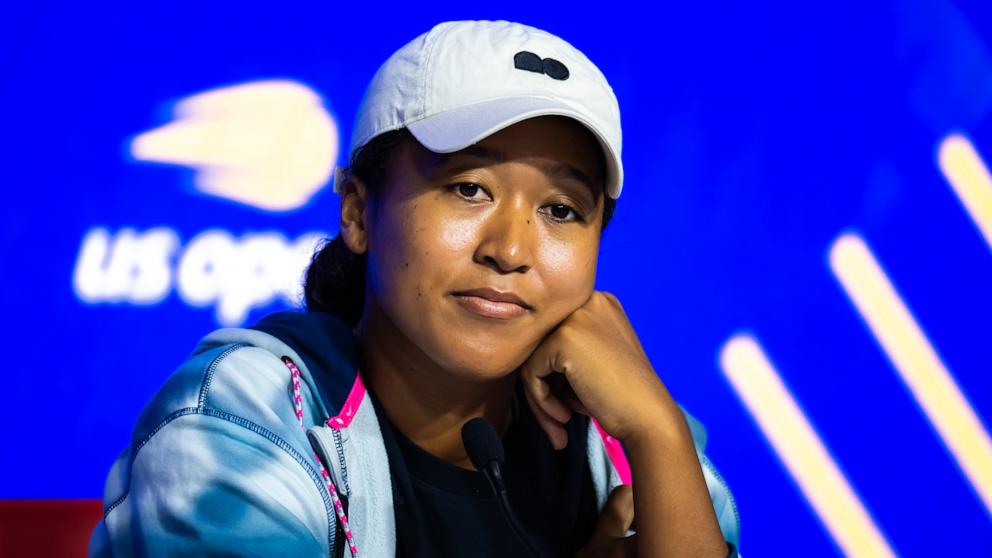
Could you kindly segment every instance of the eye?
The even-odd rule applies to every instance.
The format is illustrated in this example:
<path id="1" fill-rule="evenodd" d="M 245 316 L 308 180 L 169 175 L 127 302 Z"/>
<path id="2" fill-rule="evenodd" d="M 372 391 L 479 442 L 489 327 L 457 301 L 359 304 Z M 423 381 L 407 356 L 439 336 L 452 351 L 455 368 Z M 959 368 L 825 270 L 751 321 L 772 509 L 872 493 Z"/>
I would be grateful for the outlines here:
<path id="1" fill-rule="evenodd" d="M 584 220 L 582 216 L 572 207 L 566 204 L 552 204 L 545 207 L 553 220 L 560 222 L 583 222 Z"/>
<path id="2" fill-rule="evenodd" d="M 485 199 L 477 195 L 481 192 L 486 195 L 486 191 L 479 185 L 474 183 L 464 182 L 466 183 L 459 183 L 448 186 L 449 188 L 455 191 L 461 197 L 471 200 L 480 200 Z"/>

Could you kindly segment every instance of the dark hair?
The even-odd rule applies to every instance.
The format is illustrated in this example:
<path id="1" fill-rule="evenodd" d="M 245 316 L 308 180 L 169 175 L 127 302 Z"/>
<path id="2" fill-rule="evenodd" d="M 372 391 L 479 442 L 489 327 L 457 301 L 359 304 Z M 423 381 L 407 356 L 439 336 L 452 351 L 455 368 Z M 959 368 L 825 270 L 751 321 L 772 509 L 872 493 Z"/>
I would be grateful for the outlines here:
<path id="1" fill-rule="evenodd" d="M 307 310 L 327 312 L 354 326 L 361 317 L 364 304 L 367 254 L 354 254 L 347 246 L 340 233 L 332 239 L 327 239 L 315 253 L 306 272 L 304 280 L 304 302 Z M 362 147 L 356 150 L 345 173 L 363 180 L 372 199 L 381 192 L 392 153 L 400 144 L 412 135 L 406 128 L 384 133 L 374 138 Z M 606 195 L 602 225 L 604 231 L 614 212 L 616 200 Z"/>

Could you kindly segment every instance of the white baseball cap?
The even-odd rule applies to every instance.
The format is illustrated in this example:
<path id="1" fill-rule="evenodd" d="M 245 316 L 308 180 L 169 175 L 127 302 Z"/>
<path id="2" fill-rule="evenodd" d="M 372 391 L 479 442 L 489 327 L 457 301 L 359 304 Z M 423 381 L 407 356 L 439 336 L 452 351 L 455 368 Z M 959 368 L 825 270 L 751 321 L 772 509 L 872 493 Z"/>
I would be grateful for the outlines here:
<path id="1" fill-rule="evenodd" d="M 599 69 L 584 55 L 567 42 L 547 32 L 525 25 L 504 21 L 455 21 L 441 23 L 395 52 L 377 71 L 367 89 L 359 109 L 352 135 L 349 157 L 377 135 L 406 127 L 425 148 L 437 153 L 449 153 L 463 149 L 513 124 L 537 116 L 558 115 L 572 118 L 586 126 L 601 143 L 606 163 L 607 193 L 615 200 L 622 190 L 621 133 L 619 107 L 612 89 Z M 339 191 L 344 174 L 338 170 L 335 180 L 335 191 Z"/>

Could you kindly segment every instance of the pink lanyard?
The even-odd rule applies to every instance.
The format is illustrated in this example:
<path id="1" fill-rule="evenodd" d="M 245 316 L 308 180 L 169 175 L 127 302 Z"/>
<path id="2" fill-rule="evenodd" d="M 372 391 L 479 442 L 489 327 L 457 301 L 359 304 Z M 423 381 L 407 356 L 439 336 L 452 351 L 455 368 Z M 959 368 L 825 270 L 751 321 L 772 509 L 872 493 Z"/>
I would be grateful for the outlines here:
<path id="1" fill-rule="evenodd" d="M 359 554 L 348 520 L 339 497 L 338 491 L 326 469 L 315 451 L 313 455 L 319 467 L 321 475 L 327 486 L 337 517 L 340 522 L 348 544 L 352 558 L 357 558 Z M 297 419 L 300 426 L 305 431 L 301 392 L 300 371 L 289 357 L 283 356 L 282 360 L 291 372 L 292 378 L 294 401 Z"/>

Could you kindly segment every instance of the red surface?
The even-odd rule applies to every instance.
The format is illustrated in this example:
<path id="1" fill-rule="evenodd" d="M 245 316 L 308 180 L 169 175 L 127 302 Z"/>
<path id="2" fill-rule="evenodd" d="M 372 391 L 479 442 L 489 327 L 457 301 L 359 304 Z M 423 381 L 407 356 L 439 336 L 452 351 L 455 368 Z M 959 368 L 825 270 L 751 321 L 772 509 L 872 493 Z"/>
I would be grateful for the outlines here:
<path id="1" fill-rule="evenodd" d="M 102 515 L 101 500 L 0 500 L 0 557 L 62 557 L 69 558 L 86 556 L 90 534 Z"/>

